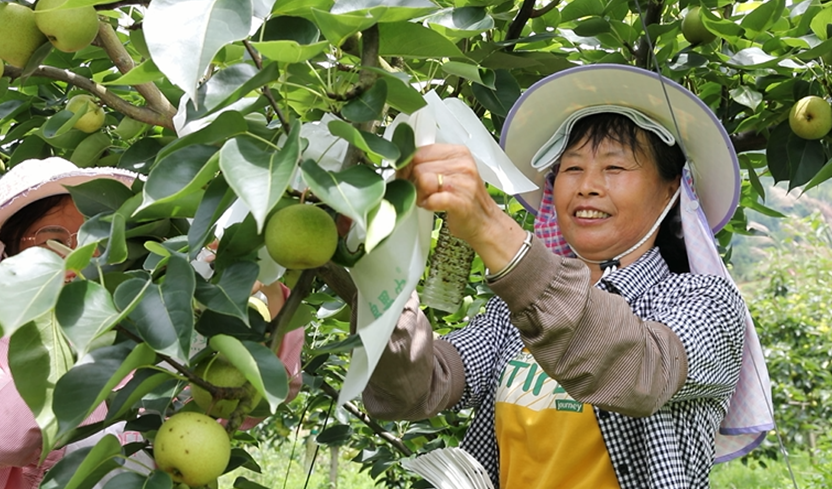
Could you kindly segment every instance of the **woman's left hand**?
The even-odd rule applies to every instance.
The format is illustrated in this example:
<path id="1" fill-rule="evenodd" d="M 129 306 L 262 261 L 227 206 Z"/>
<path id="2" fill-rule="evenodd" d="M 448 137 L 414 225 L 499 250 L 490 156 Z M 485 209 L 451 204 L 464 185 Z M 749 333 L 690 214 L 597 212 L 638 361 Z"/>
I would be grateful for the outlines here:
<path id="1" fill-rule="evenodd" d="M 399 171 L 399 177 L 408 179 L 416 185 L 418 205 L 431 211 L 444 211 L 452 234 L 466 241 L 479 253 L 486 265 L 493 270 L 498 270 L 510 260 L 525 238 L 525 233 L 513 219 L 499 208 L 488 192 L 479 174 L 473 157 L 467 147 L 459 145 L 433 144 L 419 148 L 408 166 Z"/>

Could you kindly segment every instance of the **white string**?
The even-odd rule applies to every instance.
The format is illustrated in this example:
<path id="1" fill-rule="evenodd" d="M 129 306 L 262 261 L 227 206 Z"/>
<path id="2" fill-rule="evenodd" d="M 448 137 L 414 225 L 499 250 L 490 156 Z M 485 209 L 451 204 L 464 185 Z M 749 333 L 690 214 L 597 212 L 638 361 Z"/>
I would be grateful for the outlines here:
<path id="1" fill-rule="evenodd" d="M 617 270 L 617 262 L 620 266 L 620 259 L 636 250 L 644 244 L 655 232 L 661 224 L 666 216 L 675 204 L 679 197 L 681 190 L 681 183 L 673 196 L 666 206 L 649 231 L 633 246 L 611 259 L 605 260 L 591 260 L 583 257 L 567 242 L 568 245 L 574 254 L 581 260 L 588 263 L 597 264 L 605 264 L 609 263 L 611 265 L 602 267 L 604 272 L 602 278 Z"/>

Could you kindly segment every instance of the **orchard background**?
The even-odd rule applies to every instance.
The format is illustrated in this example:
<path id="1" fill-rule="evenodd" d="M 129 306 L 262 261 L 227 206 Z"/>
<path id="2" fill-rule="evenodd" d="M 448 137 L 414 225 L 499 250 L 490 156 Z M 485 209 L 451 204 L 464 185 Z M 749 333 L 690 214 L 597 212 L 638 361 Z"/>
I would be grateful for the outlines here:
<path id="1" fill-rule="evenodd" d="M 188 381 L 205 383 L 193 375 L 194 365 L 212 349 L 225 353 L 266 399 L 259 414 L 272 415 L 251 434 L 229 427 L 236 443 L 229 468 L 260 469 L 245 448 L 264 439 L 276 444 L 297 429 L 317 433 L 318 444 L 347 447 L 373 478 L 386 487 L 409 487 L 413 480 L 395 462 L 401 457 L 460 442 L 470 412 L 451 413 L 418 423 L 382 423 L 365 416 L 357 399 L 338 407 L 334 401 L 359 338 L 350 334 L 350 308 L 357 294 L 349 272 L 371 243 L 381 243 L 415 204 L 412 185 L 387 178 L 393 168 L 407 163 L 414 150 L 413 133 L 402 128 L 390 141 L 381 137 L 394 116 L 423 108 L 427 91 L 466 102 L 496 139 L 512 102 L 536 80 L 571 66 L 595 63 L 620 63 L 655 69 L 693 91 L 712 108 L 731 135 L 744 175 L 739 209 L 718 238 L 727 263 L 733 258 L 732 236 L 762 234 L 749 220 L 783 215 L 766 204 L 767 180 L 805 191 L 832 177 L 830 139 L 805 140 L 792 133 L 788 120 L 793 103 L 809 94 L 829 99 L 832 52 L 832 5 L 813 0 L 728 1 L 516 0 L 153 0 L 140 1 L 69 0 L 58 8 L 95 7 L 100 23 L 93 43 L 69 54 L 45 42 L 19 67 L 6 62 L 0 80 L 0 165 L 4 172 L 25 159 L 61 156 L 82 167 L 116 166 L 147 175 L 129 191 L 99 180 L 71 190 L 77 206 L 89 219 L 80 232 L 80 247 L 65 259 L 36 248 L 0 265 L 0 321 L 3 336 L 12 336 L 10 357 L 15 378 L 27 380 L 21 391 L 43 430 L 45 451 L 82 439 L 121 420 L 150 440 L 165 417 L 188 408 Z M 793 271 L 807 263 L 767 272 L 750 303 L 760 322 L 762 343 L 771 356 L 777 415 L 791 424 L 784 432 L 786 445 L 801 446 L 804 434 L 828 432 L 830 334 L 819 289 L 807 289 Z M 369 231 L 363 248 L 341 236 L 335 257 L 321 268 L 283 273 L 266 259 L 262 229 L 272 211 L 301 199 L 323 206 L 344 230 L 350 224 Z M 120 446 L 108 440 L 65 459 L 48 474 L 44 487 L 90 487 L 131 453 L 151 448 L 150 442 Z M 273 354 L 287 330 L 305 328 L 303 391 L 291 404 L 282 403 L 288 391 L 283 367 Z M 426 309 L 439 334 L 461 326 L 489 299 L 481 262 L 475 259 L 462 307 L 455 313 Z M 248 292 L 257 277 L 281 277 L 294 291 L 278 317 L 268 323 L 247 306 Z M 202 279 L 191 263 L 218 234 L 217 220 L 239 199 L 252 211 L 220 233 L 212 279 Z M 89 133 L 75 128 L 85 110 L 66 111 L 69 98 L 89 94 L 104 111 L 103 125 Z M 702 7 L 701 25 L 716 38 L 693 46 L 682 33 L 682 18 L 694 6 Z M 799 243 L 808 232 L 813 251 L 828 249 L 827 227 L 821 218 L 791 233 Z M 166 473 L 120 475 L 118 487 L 173 487 Z M 532 220 L 514 199 L 493 188 L 493 197 L 527 228 Z M 79 428 L 82 419 L 103 400 L 111 410 L 105 422 Z M 3 23 L 2 7 L 9 2 L 33 8 L 32 3 L 0 1 L 0 37 L 15 40 L 17 24 Z M 207 348 L 191 357 L 190 346 L 195 331 L 208 338 Z M 791 297 L 791 305 L 813 302 L 818 309 L 795 312 L 782 302 Z M 80 272 L 80 279 L 62 288 L 66 269 Z M 790 254 L 781 247 L 768 266 L 783 264 Z M 234 487 L 261 487 L 241 475 Z M 132 372 L 132 380 L 115 393 L 112 388 Z M 822 273 L 807 280 L 828 283 Z M 771 447 L 757 452 L 778 457 Z"/>

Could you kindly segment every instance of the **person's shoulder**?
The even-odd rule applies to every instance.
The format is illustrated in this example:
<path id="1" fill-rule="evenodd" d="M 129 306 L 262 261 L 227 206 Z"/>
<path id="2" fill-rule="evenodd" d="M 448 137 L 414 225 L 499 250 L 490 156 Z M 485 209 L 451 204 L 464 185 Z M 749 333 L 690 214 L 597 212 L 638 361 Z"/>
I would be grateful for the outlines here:
<path id="1" fill-rule="evenodd" d="M 684 273 L 670 273 L 653 287 L 653 293 L 686 298 L 715 299 L 740 305 L 744 303 L 738 288 L 730 278 L 706 274 Z"/>

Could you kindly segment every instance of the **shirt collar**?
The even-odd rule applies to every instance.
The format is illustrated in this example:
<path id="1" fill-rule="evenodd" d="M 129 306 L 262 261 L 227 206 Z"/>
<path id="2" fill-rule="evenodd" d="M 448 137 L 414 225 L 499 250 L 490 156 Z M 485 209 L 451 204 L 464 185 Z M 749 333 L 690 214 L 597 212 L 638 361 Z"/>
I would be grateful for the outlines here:
<path id="1" fill-rule="evenodd" d="M 601 289 L 621 295 L 627 302 L 631 302 L 641 296 L 654 285 L 666 279 L 671 273 L 667 264 L 661 255 L 658 247 L 653 247 L 631 264 L 619 269 L 600 280 L 597 285 Z"/>

